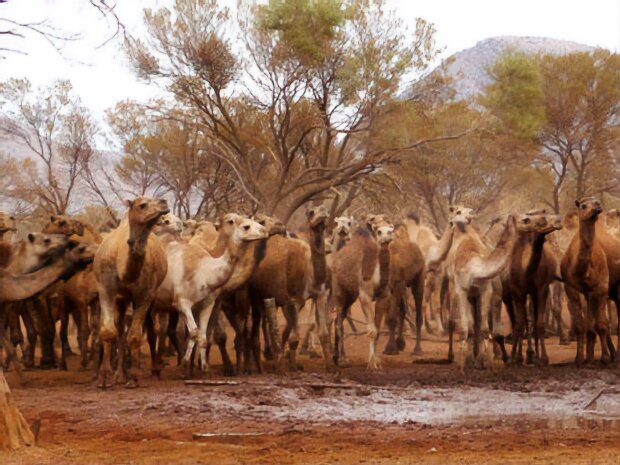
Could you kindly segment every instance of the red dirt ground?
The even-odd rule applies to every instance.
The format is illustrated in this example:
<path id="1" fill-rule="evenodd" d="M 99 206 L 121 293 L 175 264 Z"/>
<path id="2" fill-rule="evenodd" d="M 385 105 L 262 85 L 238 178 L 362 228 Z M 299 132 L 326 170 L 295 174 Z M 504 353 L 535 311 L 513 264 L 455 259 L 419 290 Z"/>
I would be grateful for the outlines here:
<path id="1" fill-rule="evenodd" d="M 442 340 L 424 341 L 425 356 L 411 357 L 411 343 L 399 357 L 384 357 L 384 370 L 370 373 L 365 368 L 367 341 L 364 336 L 347 338 L 348 354 L 353 366 L 343 369 L 340 378 L 324 371 L 322 361 L 299 357 L 305 369 L 303 373 L 232 378 L 239 385 L 219 386 L 186 386 L 173 366 L 165 368 L 161 381 L 148 377 L 148 356 L 144 356 L 143 388 L 132 390 L 119 386 L 105 392 L 94 387 L 91 371 L 77 371 L 77 356 L 71 360 L 69 371 L 28 371 L 28 385 L 19 386 L 13 372 L 6 375 L 17 402 L 27 420 L 42 419 L 38 446 L 0 454 L 0 464 L 117 464 L 197 464 L 202 463 L 225 464 L 267 463 L 276 464 L 337 464 L 362 463 L 395 464 L 431 463 L 494 464 L 620 463 L 620 399 L 619 392 L 620 370 L 589 368 L 577 370 L 567 363 L 574 357 L 574 346 L 558 346 L 556 337 L 548 340 L 553 366 L 544 369 L 532 367 L 469 371 L 463 374 L 454 366 L 445 363 L 447 344 Z M 250 433 L 243 436 L 223 436 L 192 440 L 192 433 Z M 316 382 L 348 384 L 342 389 L 310 387 Z M 221 379 L 218 361 L 208 379 Z M 588 406 L 591 400 L 603 391 L 598 401 Z"/>

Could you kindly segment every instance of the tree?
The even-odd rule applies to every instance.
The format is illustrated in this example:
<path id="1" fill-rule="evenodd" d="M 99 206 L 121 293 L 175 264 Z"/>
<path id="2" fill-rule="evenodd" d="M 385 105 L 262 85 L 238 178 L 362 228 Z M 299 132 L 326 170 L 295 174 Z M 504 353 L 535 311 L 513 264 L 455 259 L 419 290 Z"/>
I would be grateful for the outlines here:
<path id="1" fill-rule="evenodd" d="M 572 200 L 587 195 L 599 195 L 613 190 L 616 185 L 616 171 L 612 168 L 614 154 L 617 150 L 618 130 L 618 116 L 620 108 L 620 56 L 604 50 L 598 50 L 591 53 L 582 52 L 559 56 L 547 55 L 532 57 L 516 54 L 509 54 L 498 61 L 491 71 L 494 81 L 487 90 L 483 103 L 496 116 L 503 131 L 518 140 L 527 144 L 535 143 L 538 149 L 533 161 L 533 166 L 552 179 L 552 192 L 543 199 L 556 213 L 560 212 L 563 200 Z"/>
<path id="2" fill-rule="evenodd" d="M 34 90 L 27 79 L 11 79 L 7 82 L 0 84 L 0 107 L 6 117 L 0 129 L 0 135 L 8 136 L 20 142 L 35 162 L 34 166 L 26 162 L 22 162 L 22 166 L 29 169 L 15 172 L 15 198 L 41 205 L 46 211 L 56 214 L 65 214 L 75 195 L 84 166 L 88 165 L 94 153 L 93 140 L 97 132 L 97 128 L 87 110 L 81 106 L 79 99 L 73 94 L 71 84 L 65 80 L 57 81 L 49 87 Z M 25 191 L 19 186 L 29 186 Z"/>
<path id="3" fill-rule="evenodd" d="M 214 0 L 176 0 L 173 9 L 145 10 L 145 20 L 149 33 L 147 40 L 129 39 L 128 53 L 140 77 L 163 83 L 187 112 L 197 116 L 193 122 L 210 143 L 210 151 L 233 171 L 244 194 L 253 205 L 286 221 L 304 203 L 322 196 L 333 188 L 347 188 L 403 153 L 408 147 L 378 147 L 372 143 L 373 126 L 388 104 L 396 98 L 403 77 L 422 72 L 436 54 L 433 26 L 419 19 L 415 31 L 408 31 L 392 12 L 387 11 L 383 0 L 273 0 L 264 5 L 246 4 L 239 29 L 244 46 L 242 51 L 233 45 L 228 32 L 232 23 L 229 11 Z M 410 145 L 421 145 L 421 140 Z"/>

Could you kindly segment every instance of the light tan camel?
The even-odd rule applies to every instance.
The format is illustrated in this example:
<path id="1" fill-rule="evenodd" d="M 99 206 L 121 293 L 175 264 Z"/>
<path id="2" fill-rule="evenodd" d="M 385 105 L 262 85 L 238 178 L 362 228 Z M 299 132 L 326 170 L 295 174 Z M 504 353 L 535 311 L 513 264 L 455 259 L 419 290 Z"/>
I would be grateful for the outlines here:
<path id="1" fill-rule="evenodd" d="M 515 217 L 509 217 L 501 237 L 495 248 L 490 253 L 471 224 L 473 213 L 472 209 L 461 207 L 451 207 L 451 223 L 455 229 L 455 236 L 452 248 L 448 258 L 447 272 L 450 279 L 451 302 L 453 306 L 450 329 L 450 356 L 452 356 L 452 346 L 454 322 L 458 323 L 458 330 L 460 337 L 460 348 L 457 363 L 462 371 L 472 356 L 478 366 L 489 366 L 492 358 L 489 344 L 490 330 L 489 321 L 493 292 L 492 281 L 494 277 L 498 276 L 509 262 L 516 237 Z M 501 332 L 501 318 L 497 315 L 493 315 L 493 332 Z M 480 331 L 475 330 L 479 323 Z M 482 351 L 479 345 L 482 340 Z"/>
<path id="2" fill-rule="evenodd" d="M 103 345 L 103 358 L 99 373 L 98 385 L 103 388 L 110 386 L 112 371 L 110 358 L 112 342 L 119 335 L 115 321 L 119 321 L 124 333 L 124 309 L 131 303 L 133 310 L 133 315 L 127 338 L 132 355 L 129 387 L 137 384 L 143 323 L 157 289 L 166 275 L 167 263 L 164 250 L 158 238 L 150 233 L 161 217 L 170 211 L 165 200 L 139 197 L 131 201 L 127 201 L 128 213 L 119 226 L 106 237 L 98 249 L 93 266 L 98 288 L 101 311 L 100 331 L 99 335 Z M 124 345 L 121 337 L 117 375 L 117 380 L 122 381 L 124 377 Z"/>
<path id="3" fill-rule="evenodd" d="M 237 266 L 239 266 L 249 242 L 267 238 L 266 229 L 254 221 L 237 215 L 225 215 L 224 222 L 232 221 L 232 228 L 220 227 L 220 242 L 224 244 L 223 249 L 211 254 L 204 248 L 196 245 L 179 242 L 171 244 L 167 250 L 168 272 L 160 287 L 173 295 L 174 305 L 184 316 L 190 337 L 183 361 L 188 368 L 194 347 L 197 343 L 201 359 L 200 364 L 203 371 L 208 371 L 208 360 L 206 355 L 207 341 L 207 328 L 217 300 L 221 294 L 222 288 L 232 276 Z M 199 315 L 199 320 L 197 325 L 192 311 L 195 305 Z"/>

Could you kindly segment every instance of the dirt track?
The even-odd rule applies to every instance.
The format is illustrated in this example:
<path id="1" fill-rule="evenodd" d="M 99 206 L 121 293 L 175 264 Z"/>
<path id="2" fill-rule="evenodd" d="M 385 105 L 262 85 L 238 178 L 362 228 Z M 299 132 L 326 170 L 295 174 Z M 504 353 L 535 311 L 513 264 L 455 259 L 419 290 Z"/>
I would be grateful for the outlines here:
<path id="1" fill-rule="evenodd" d="M 77 358 L 72 359 L 69 373 L 27 371 L 28 385 L 19 388 L 13 373 L 7 375 L 17 401 L 27 419 L 42 418 L 39 446 L 0 456 L 0 464 L 107 463 L 210 463 L 225 464 L 248 463 L 404 463 L 620 463 L 620 371 L 594 368 L 577 370 L 567 363 L 574 357 L 574 347 L 558 346 L 556 337 L 548 340 L 553 366 L 549 368 L 528 367 L 459 373 L 456 367 L 445 363 L 446 343 L 424 341 L 425 356 L 413 358 L 407 351 L 396 357 L 384 357 L 384 370 L 375 374 L 365 370 L 366 338 L 352 337 L 346 339 L 352 366 L 343 370 L 340 378 L 325 372 L 321 361 L 300 358 L 305 367 L 304 373 L 283 376 L 269 375 L 233 378 L 241 384 L 232 386 L 186 386 L 172 366 L 166 368 L 161 381 L 150 379 L 144 370 L 144 387 L 132 391 L 119 386 L 102 392 L 92 385 L 92 373 L 77 371 Z M 310 387 L 313 383 L 347 383 L 347 389 Z M 220 436 L 194 440 L 192 433 L 231 433 L 237 436 Z M 217 362 L 210 379 L 221 379 Z M 591 400 L 603 391 L 598 400 L 588 407 Z"/>

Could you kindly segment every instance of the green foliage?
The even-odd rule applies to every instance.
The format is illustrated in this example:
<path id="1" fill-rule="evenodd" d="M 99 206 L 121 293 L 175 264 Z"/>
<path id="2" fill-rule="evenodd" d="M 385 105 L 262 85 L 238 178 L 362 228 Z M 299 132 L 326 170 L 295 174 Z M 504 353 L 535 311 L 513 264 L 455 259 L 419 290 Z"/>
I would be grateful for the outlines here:
<path id="1" fill-rule="evenodd" d="M 257 16 L 257 27 L 262 30 L 278 32 L 282 41 L 303 64 L 317 64 L 322 62 L 328 54 L 331 42 L 336 38 L 339 29 L 345 22 L 345 13 L 342 0 L 270 0 L 268 4 L 259 6 Z"/>
<path id="2" fill-rule="evenodd" d="M 535 59 L 524 54 L 508 50 L 492 67 L 489 71 L 494 81 L 486 90 L 486 95 L 482 100 L 482 104 L 488 108 L 498 119 L 501 129 L 510 132 L 517 137 L 530 140 L 536 137 L 544 121 L 545 115 L 543 103 L 543 81 Z"/>

